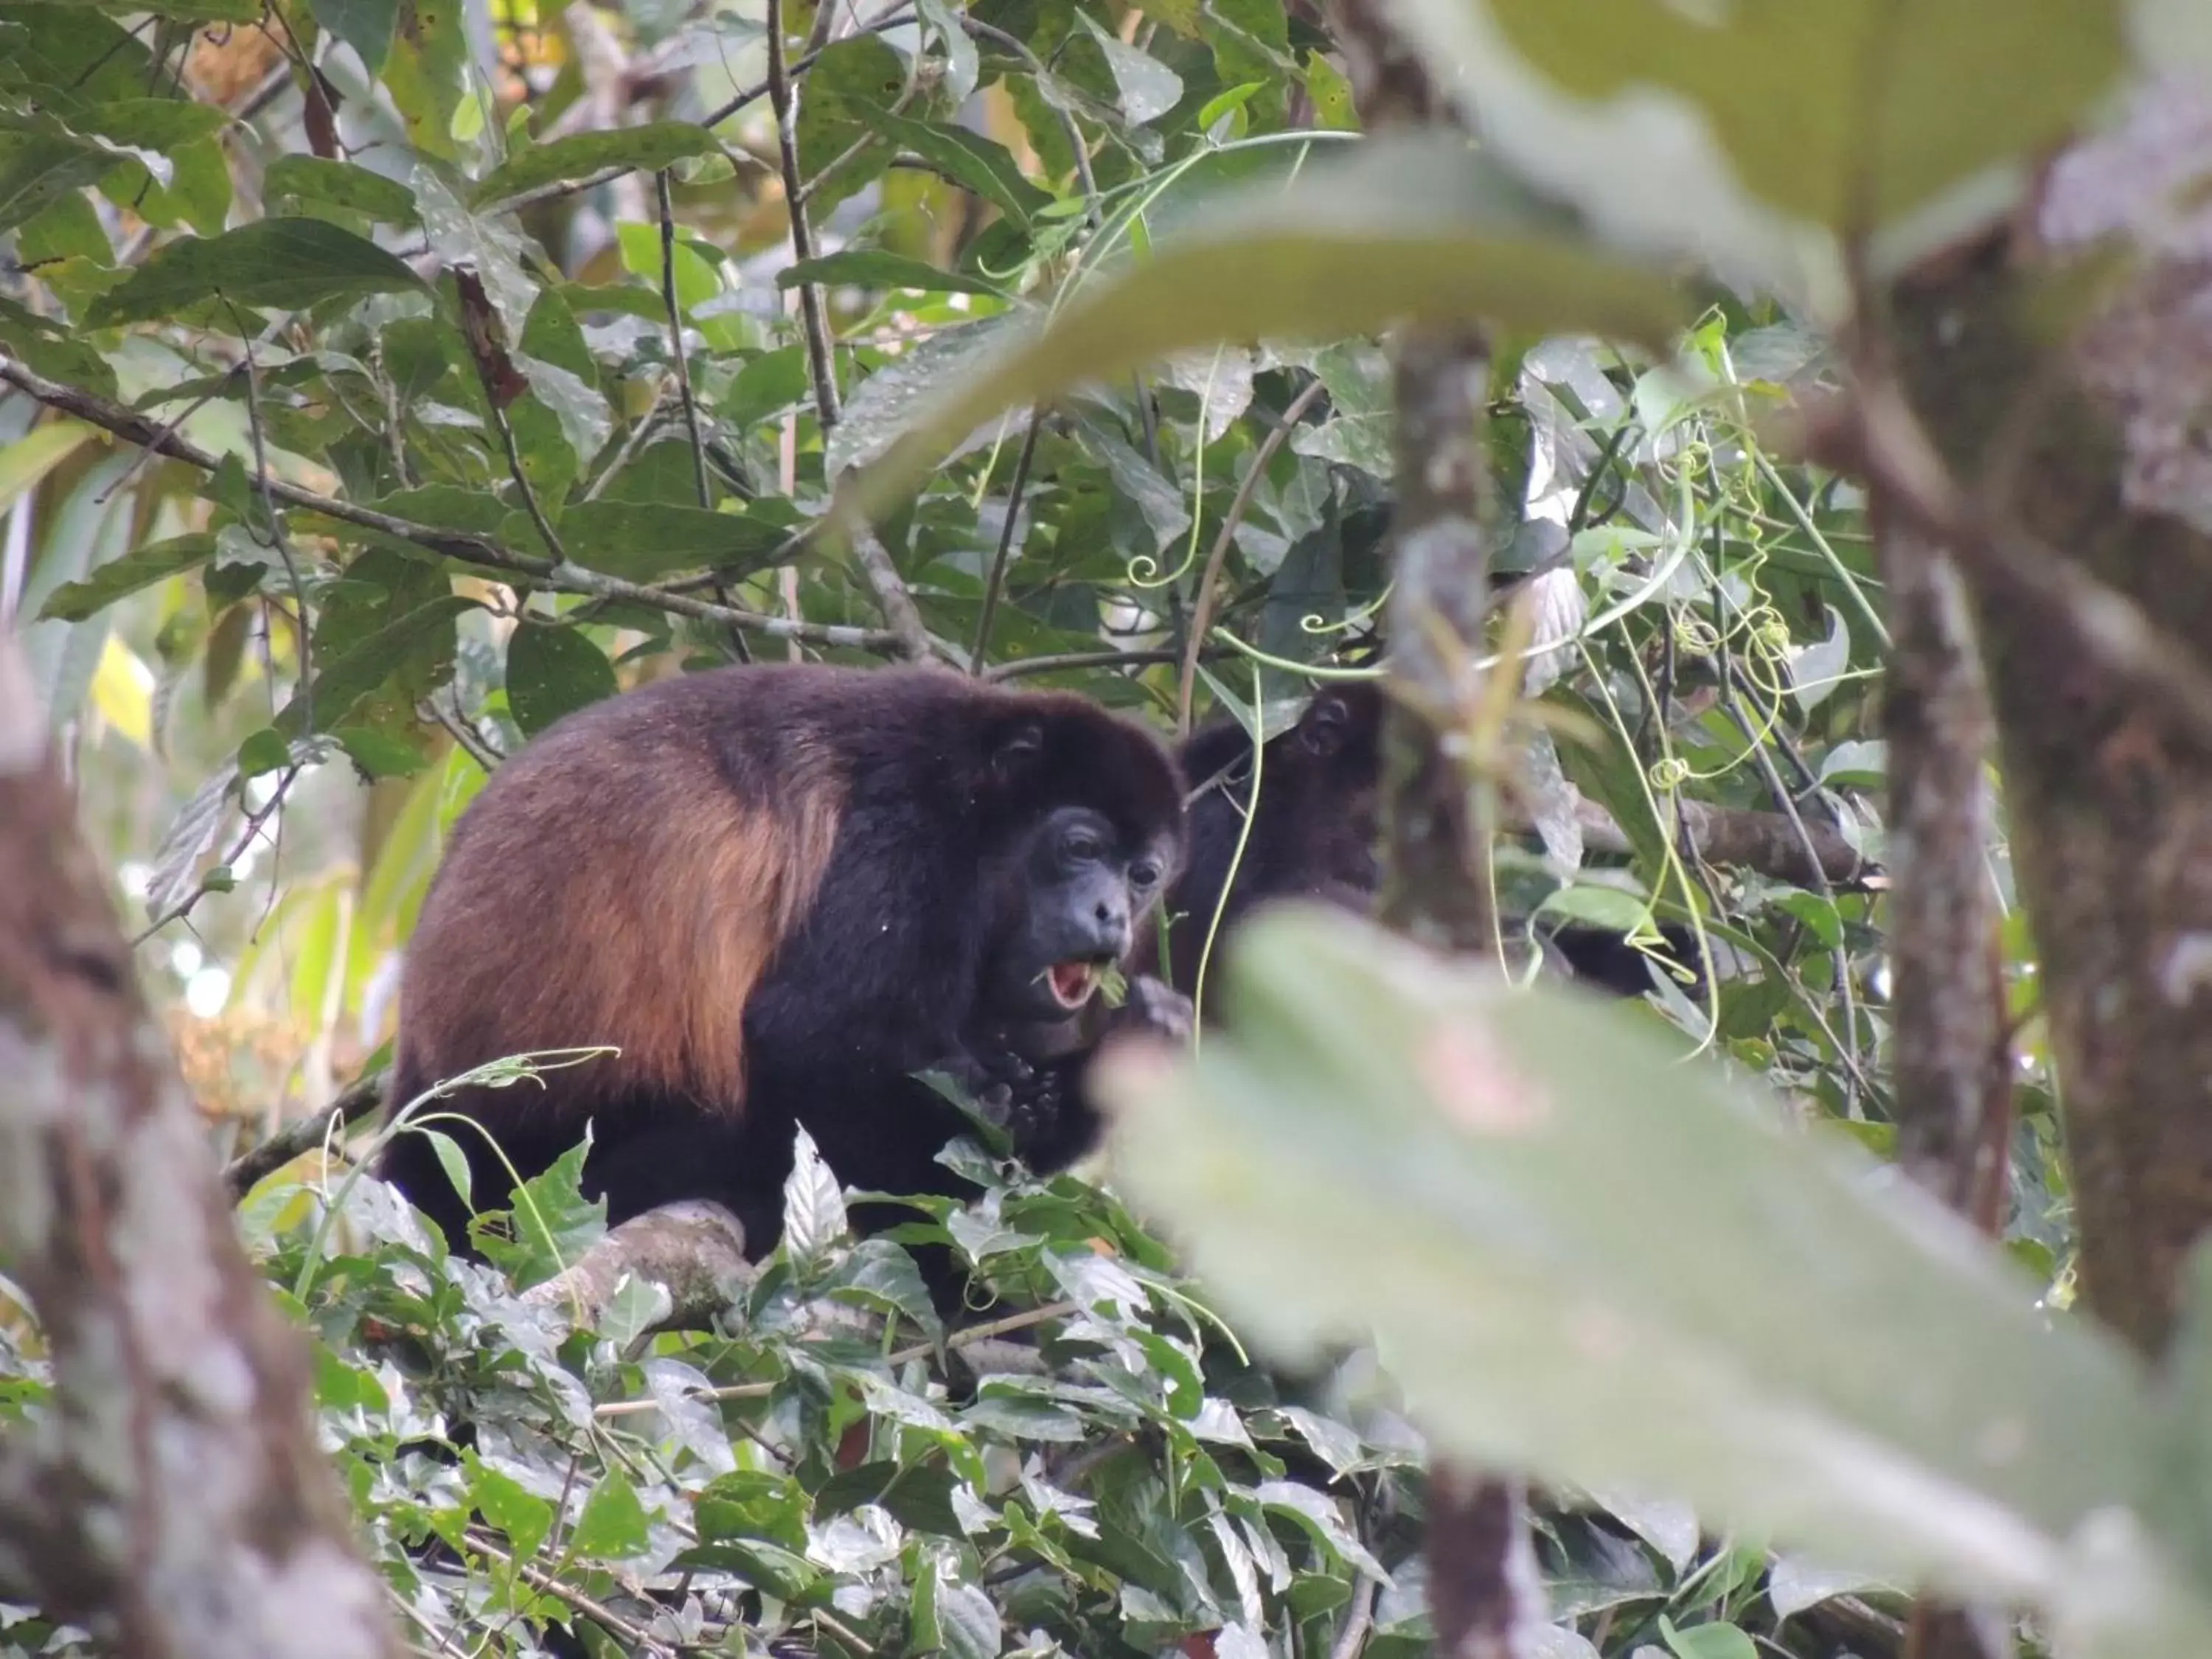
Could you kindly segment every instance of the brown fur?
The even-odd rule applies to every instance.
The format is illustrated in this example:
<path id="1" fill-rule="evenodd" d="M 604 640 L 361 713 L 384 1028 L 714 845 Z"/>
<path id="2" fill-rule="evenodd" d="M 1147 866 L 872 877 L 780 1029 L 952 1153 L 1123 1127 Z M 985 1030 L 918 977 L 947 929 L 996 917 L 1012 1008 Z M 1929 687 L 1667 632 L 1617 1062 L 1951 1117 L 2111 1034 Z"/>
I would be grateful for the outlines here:
<path id="1" fill-rule="evenodd" d="M 831 757 L 803 744 L 788 804 L 738 798 L 717 774 L 702 732 L 654 726 L 638 743 L 597 726 L 556 728 L 501 767 L 502 811 L 463 818 L 440 869 L 456 902 L 427 906 L 409 950 L 401 995 L 400 1040 L 416 1075 L 448 1078 L 518 1051 L 611 1045 L 622 1049 L 622 1075 L 732 1111 L 744 1095 L 742 1012 L 777 947 L 803 916 L 831 854 L 843 788 Z M 578 790 L 574 780 L 599 775 L 622 779 L 620 788 Z M 586 1105 L 592 1091 L 557 1090 L 555 1102 Z"/>

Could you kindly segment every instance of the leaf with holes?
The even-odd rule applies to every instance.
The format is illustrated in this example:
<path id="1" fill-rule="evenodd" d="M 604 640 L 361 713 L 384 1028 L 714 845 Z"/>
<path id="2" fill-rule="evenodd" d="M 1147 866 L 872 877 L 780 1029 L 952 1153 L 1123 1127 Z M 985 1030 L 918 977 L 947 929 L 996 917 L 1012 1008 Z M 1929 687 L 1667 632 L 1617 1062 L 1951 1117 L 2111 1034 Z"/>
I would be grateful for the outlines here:
<path id="1" fill-rule="evenodd" d="M 510 712 L 526 738 L 542 731 L 568 714 L 615 694 L 619 688 L 612 666 L 601 649 L 578 629 L 526 621 L 518 626 L 508 640 L 506 660 L 506 685 Z"/>

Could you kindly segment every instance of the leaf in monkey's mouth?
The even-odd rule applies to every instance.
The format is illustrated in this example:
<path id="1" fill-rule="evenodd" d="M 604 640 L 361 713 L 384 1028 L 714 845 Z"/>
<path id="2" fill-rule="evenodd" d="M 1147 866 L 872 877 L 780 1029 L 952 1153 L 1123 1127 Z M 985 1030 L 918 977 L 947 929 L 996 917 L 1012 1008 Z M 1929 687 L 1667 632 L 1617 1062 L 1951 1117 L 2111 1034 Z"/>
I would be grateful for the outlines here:
<path id="1" fill-rule="evenodd" d="M 1053 995 L 1062 1006 L 1072 1011 L 1083 1006 L 1091 994 L 1097 978 L 1097 969 L 1092 963 L 1078 960 L 1054 964 L 1048 969 L 1048 981 Z"/>

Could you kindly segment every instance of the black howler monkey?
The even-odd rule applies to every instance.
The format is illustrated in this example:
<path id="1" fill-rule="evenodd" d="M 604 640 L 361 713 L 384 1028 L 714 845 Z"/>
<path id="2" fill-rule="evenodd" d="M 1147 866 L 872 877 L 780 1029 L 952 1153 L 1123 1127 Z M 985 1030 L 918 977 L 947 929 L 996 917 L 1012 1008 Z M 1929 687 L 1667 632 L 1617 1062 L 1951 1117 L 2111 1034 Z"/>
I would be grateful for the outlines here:
<path id="1" fill-rule="evenodd" d="M 841 1181 L 895 1193 L 953 1192 L 958 1184 L 934 1157 L 965 1122 L 913 1072 L 939 1068 L 1012 1113 L 1019 1151 L 1036 1168 L 1060 1168 L 1088 1150 L 1097 1127 L 1073 1083 L 1102 1028 L 1156 1014 L 1160 998 L 1139 997 L 1103 1019 L 1090 1005 L 1106 967 L 1126 959 L 1182 857 L 1182 778 L 1165 745 L 1078 695 L 1000 689 L 942 671 L 775 665 L 724 668 L 659 683 L 601 702 L 559 721 L 506 762 L 456 825 L 404 958 L 392 1097 L 396 1106 L 476 1066 L 515 1053 L 611 1043 L 620 1049 L 504 1089 L 470 1088 L 443 1102 L 488 1129 L 526 1177 L 594 1130 L 586 1188 L 606 1197 L 611 1224 L 678 1197 L 713 1198 L 736 1212 L 757 1255 L 778 1238 L 795 1124 L 805 1124 Z M 387 1146 L 381 1170 L 464 1248 L 465 1212 L 424 1136 L 402 1133 Z M 510 1182 L 478 1135 L 462 1132 L 479 1207 L 502 1201 Z"/>
<path id="2" fill-rule="evenodd" d="M 1248 836 L 1244 827 L 1245 805 L 1251 798 L 1251 738 L 1234 719 L 1221 719 L 1194 732 L 1177 755 L 1194 793 L 1188 807 L 1188 852 L 1184 870 L 1136 960 L 1147 972 L 1158 972 L 1164 947 L 1168 976 L 1177 989 L 1194 995 L 1218 904 L 1223 933 L 1261 902 L 1297 896 L 1366 910 L 1379 884 L 1376 843 L 1384 692 L 1373 680 L 1327 684 L 1316 691 L 1292 727 L 1267 740 L 1261 757 L 1257 808 Z M 1640 994 L 1650 983 L 1644 957 L 1614 931 L 1582 924 L 1565 924 L 1546 939 L 1577 979 L 1625 996 Z M 1694 939 L 1686 929 L 1662 923 L 1659 930 L 1678 960 L 1694 961 Z M 1218 941 L 1206 969 L 1209 987 L 1221 952 Z"/>

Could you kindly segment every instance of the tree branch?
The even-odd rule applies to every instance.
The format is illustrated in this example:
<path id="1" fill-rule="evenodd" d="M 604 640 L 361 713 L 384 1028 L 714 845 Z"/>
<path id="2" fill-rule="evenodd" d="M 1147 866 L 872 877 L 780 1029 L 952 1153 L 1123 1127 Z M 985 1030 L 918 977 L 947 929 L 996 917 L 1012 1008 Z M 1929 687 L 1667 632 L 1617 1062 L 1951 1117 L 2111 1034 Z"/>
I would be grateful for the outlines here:
<path id="1" fill-rule="evenodd" d="M 388 1070 L 380 1070 L 360 1078 L 343 1090 L 322 1111 L 295 1120 L 269 1138 L 232 1160 L 222 1170 L 222 1180 L 234 1204 L 260 1181 L 295 1159 L 323 1146 L 331 1134 L 375 1112 L 381 1104 L 390 1076 Z"/>
<path id="2" fill-rule="evenodd" d="M 746 629 L 766 636 L 876 653 L 902 647 L 902 640 L 890 630 L 814 623 L 730 607 L 509 548 L 482 534 L 425 525 L 315 492 L 271 477 L 268 492 L 284 504 L 425 548 L 447 557 L 527 580 L 538 588 L 581 594 Z M 220 459 L 155 421 L 94 395 L 46 379 L 11 357 L 0 354 L 0 380 L 51 407 L 167 458 L 212 473 Z"/>
<path id="3" fill-rule="evenodd" d="M 383 1582 L 359 1558 L 345 1498 L 313 1438 L 306 1345 L 280 1320 L 239 1243 L 210 1170 L 198 1117 L 137 986 L 106 890 L 76 831 L 70 793 L 52 758 L 28 672 L 11 639 L 0 636 L 0 1063 L 12 1081 L 0 1094 L 0 1163 L 9 1196 L 0 1206 L 0 1252 L 32 1297 L 53 1359 L 57 1410 L 0 1461 L 0 1549 L 52 1614 L 88 1627 L 104 1648 L 129 1654 L 396 1659 L 401 1650 L 385 1613 Z"/>
<path id="4" fill-rule="evenodd" d="M 805 195 L 800 173 L 796 125 L 798 112 L 793 81 L 786 68 L 783 0 L 767 0 L 767 76 L 778 137 L 779 158 L 790 224 L 794 263 L 803 263 L 814 258 L 814 244 L 805 210 Z M 828 323 L 819 284 L 808 281 L 797 285 L 819 424 L 825 434 L 837 423 L 841 411 L 830 355 Z"/>

